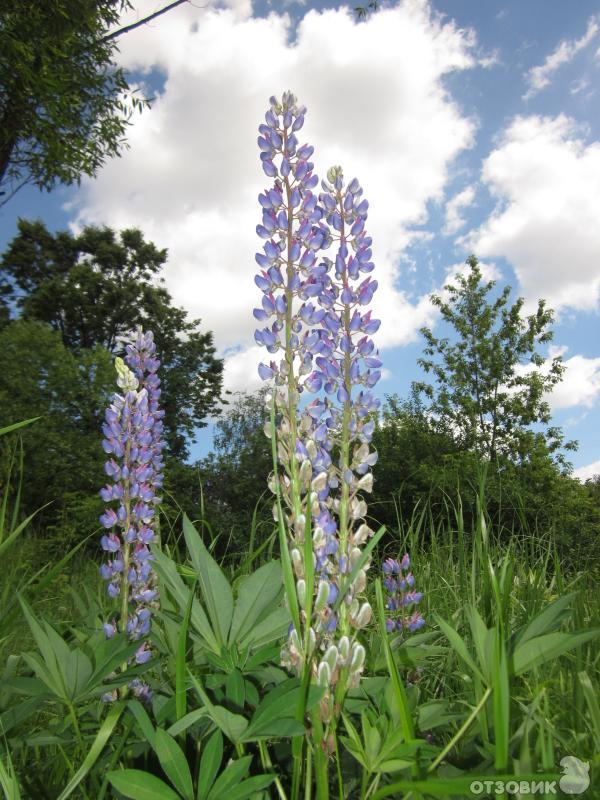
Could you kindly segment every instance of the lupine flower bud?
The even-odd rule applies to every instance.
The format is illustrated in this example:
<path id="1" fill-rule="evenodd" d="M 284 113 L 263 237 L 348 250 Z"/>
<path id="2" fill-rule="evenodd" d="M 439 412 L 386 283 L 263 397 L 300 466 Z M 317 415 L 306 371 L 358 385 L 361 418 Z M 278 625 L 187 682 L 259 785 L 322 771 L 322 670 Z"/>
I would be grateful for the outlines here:
<path id="1" fill-rule="evenodd" d="M 343 665 L 346 665 L 349 656 L 350 650 L 350 641 L 348 636 L 342 636 L 338 643 L 338 647 L 340 659 Z"/>
<path id="2" fill-rule="evenodd" d="M 331 680 L 331 670 L 328 663 L 323 660 L 319 665 L 318 669 L 317 682 L 320 687 L 325 689 L 329 688 Z"/>
<path id="3" fill-rule="evenodd" d="M 298 600 L 301 608 L 306 608 L 306 584 L 304 579 L 299 579 L 296 584 L 296 588 L 297 592 Z"/>
<path id="4" fill-rule="evenodd" d="M 370 604 L 366 601 L 361 607 L 357 616 L 355 624 L 357 628 L 362 628 L 369 624 L 372 614 L 372 610 Z"/>
<path id="5" fill-rule="evenodd" d="M 336 646 L 332 644 L 327 649 L 324 655 L 323 660 L 329 665 L 331 673 L 333 673 L 337 667 L 339 654 Z"/>
<path id="6" fill-rule="evenodd" d="M 365 658 L 365 651 L 364 647 L 360 644 L 355 644 L 353 648 L 352 656 L 352 660 L 350 666 L 350 672 L 360 672 L 364 666 Z"/>
<path id="7" fill-rule="evenodd" d="M 315 612 L 320 613 L 324 609 L 327 604 L 330 590 L 329 585 L 327 581 L 320 581 L 318 585 L 318 590 L 316 599 L 315 604 Z"/>

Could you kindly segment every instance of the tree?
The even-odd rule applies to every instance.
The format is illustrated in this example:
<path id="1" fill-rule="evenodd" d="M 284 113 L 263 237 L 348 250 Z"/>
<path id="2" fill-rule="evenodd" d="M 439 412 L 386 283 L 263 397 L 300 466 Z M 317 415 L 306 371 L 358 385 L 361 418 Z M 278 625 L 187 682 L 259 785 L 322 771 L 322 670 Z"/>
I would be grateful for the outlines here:
<path id="1" fill-rule="evenodd" d="M 64 231 L 52 235 L 42 223 L 19 220 L 19 231 L 0 261 L 0 290 L 7 300 L 11 300 L 24 320 L 37 320 L 48 324 L 59 333 L 65 346 L 76 356 L 98 345 L 116 356 L 123 353 L 123 336 L 140 324 L 153 330 L 161 359 L 162 403 L 165 412 L 165 433 L 170 455 L 183 459 L 188 453 L 186 440 L 194 434 L 194 429 L 206 426 L 206 416 L 215 412 L 221 390 L 223 362 L 215 356 L 212 333 L 200 330 L 200 320 L 189 320 L 184 309 L 175 307 L 160 275 L 167 258 L 167 252 L 144 240 L 139 230 L 125 230 L 118 233 L 108 228 L 86 227 L 78 236 Z"/>
<path id="2" fill-rule="evenodd" d="M 124 136 L 131 114 L 146 103 L 132 93 L 123 71 L 112 63 L 117 41 L 103 38 L 125 10 L 132 7 L 128 0 L 1 0 L 0 5 L 0 188 L 5 191 L 31 182 L 41 189 L 50 190 L 58 183 L 70 184 L 79 181 L 82 175 L 94 176 L 106 159 L 119 154 L 125 143 Z"/>
<path id="3" fill-rule="evenodd" d="M 429 400 L 428 412 L 440 430 L 452 436 L 463 450 L 475 452 L 492 462 L 502 456 L 523 461 L 535 450 L 540 440 L 559 463 L 564 460 L 558 448 L 574 449 L 574 442 L 564 443 L 560 429 L 549 426 L 551 417 L 547 395 L 562 378 L 564 367 L 559 356 L 552 358 L 548 364 L 537 348 L 551 341 L 553 314 L 540 299 L 535 313 L 525 318 L 522 314 L 524 301 L 521 297 L 509 305 L 510 289 L 507 285 L 495 298 L 491 296 L 495 281 L 484 282 L 476 257 L 472 256 L 467 260 L 468 271 L 455 277 L 455 282 L 445 286 L 446 297 L 434 295 L 431 302 L 440 309 L 443 321 L 452 328 L 456 338 L 436 338 L 428 327 L 422 329 L 426 344 L 420 366 L 436 380 L 434 386 L 423 381 L 413 384 L 415 391 Z"/>
<path id="4" fill-rule="evenodd" d="M 48 502 L 52 504 L 43 517 L 44 522 L 53 521 L 68 496 L 80 494 L 92 499 L 93 510 L 87 532 L 95 529 L 101 506 L 97 492 L 104 481 L 103 464 L 104 460 L 100 434 L 104 410 L 115 388 L 115 374 L 112 359 L 107 351 L 97 346 L 76 356 L 64 347 L 59 332 L 54 332 L 48 325 L 35 321 L 16 320 L 0 331 L 0 427 L 25 419 L 41 416 L 42 420 L 22 430 L 25 455 L 23 493 L 23 509 L 29 514 Z"/>

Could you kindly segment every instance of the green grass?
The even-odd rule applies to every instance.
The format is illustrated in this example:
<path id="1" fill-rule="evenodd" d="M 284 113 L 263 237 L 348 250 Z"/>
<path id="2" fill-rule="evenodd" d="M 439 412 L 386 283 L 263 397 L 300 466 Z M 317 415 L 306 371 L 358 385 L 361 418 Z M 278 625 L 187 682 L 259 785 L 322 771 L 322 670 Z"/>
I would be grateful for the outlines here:
<path id="1" fill-rule="evenodd" d="M 436 517 L 429 508 L 417 509 L 412 520 L 387 533 L 376 550 L 369 574 L 369 592 L 374 610 L 378 607 L 374 584 L 382 558 L 409 552 L 418 590 L 425 594 L 419 607 L 428 625 L 404 644 L 390 639 L 391 649 L 381 647 L 381 619 L 376 616 L 365 637 L 370 659 L 366 671 L 374 685 L 389 669 L 392 679 L 391 697 L 387 701 L 392 718 L 410 731 L 407 740 L 424 738 L 436 748 L 437 757 L 404 778 L 441 781 L 438 796 L 445 796 L 443 780 L 468 772 L 524 775 L 543 771 L 556 772 L 561 757 L 571 754 L 592 763 L 592 771 L 600 769 L 600 655 L 597 639 L 586 638 L 600 618 L 600 575 L 582 563 L 578 568 L 560 555 L 552 533 L 542 536 L 525 531 L 498 532 L 485 516 L 485 501 L 481 495 L 474 530 L 463 530 L 460 508 L 449 518 Z M 50 543 L 27 533 L 12 544 L 10 561 L 0 575 L 0 599 L 9 610 L 0 643 L 0 671 L 20 652 L 33 646 L 23 615 L 13 607 L 17 590 L 23 589 L 37 617 L 51 622 L 72 645 L 98 627 L 106 604 L 95 561 L 77 552 L 49 579 L 45 580 L 57 558 Z M 42 734 L 49 722 L 56 726 L 58 716 L 47 703 L 18 727 L 21 744 L 8 754 L 0 741 L 0 755 L 7 776 L 12 768 L 22 780 L 32 759 L 39 761 L 43 781 L 60 789 L 80 781 L 72 797 L 95 797 L 84 789 L 98 759 L 103 768 L 135 764 L 153 772 L 157 767 L 138 745 L 114 747 L 110 754 L 95 755 L 88 775 L 81 772 L 86 748 L 67 753 L 64 746 L 38 740 L 34 746 L 23 746 L 22 739 Z M 168 660 L 157 676 L 171 685 L 179 718 L 190 711 L 191 694 L 184 695 L 187 628 L 191 605 L 178 616 L 156 622 L 175 643 L 172 675 Z M 516 635 L 534 636 L 536 631 L 523 634 L 523 627 L 552 603 L 548 645 L 554 647 L 550 658 L 536 660 L 531 653 L 532 667 L 518 671 Z M 337 777 L 331 769 L 330 781 L 348 780 L 348 798 L 389 796 L 380 774 L 366 767 L 356 778 L 357 763 L 345 752 Z M 256 558 L 246 553 L 236 562 L 227 556 L 225 569 L 234 580 L 269 559 L 262 544 L 269 534 L 255 533 Z M 89 712 L 81 734 L 89 752 L 98 738 L 102 720 L 92 723 Z M 370 704 L 371 725 L 378 725 L 387 713 L 379 699 Z M 361 719 L 351 699 L 344 714 L 349 726 L 361 728 Z M 567 648 L 560 637 L 567 632 L 579 632 L 578 647 Z M 0 684 L 0 714 L 15 702 Z M 164 545 L 175 544 L 174 533 L 163 530 Z M 264 764 L 270 761 L 264 745 L 260 754 Z M 25 664 L 19 663 L 17 674 L 27 675 Z M 340 742 L 348 737 L 341 721 Z M 209 527 L 204 524 L 205 540 L 210 545 Z M 412 800 L 430 795 L 412 792 Z M 102 792 L 112 797 L 105 781 Z M 128 716 L 127 731 L 135 725 Z"/>

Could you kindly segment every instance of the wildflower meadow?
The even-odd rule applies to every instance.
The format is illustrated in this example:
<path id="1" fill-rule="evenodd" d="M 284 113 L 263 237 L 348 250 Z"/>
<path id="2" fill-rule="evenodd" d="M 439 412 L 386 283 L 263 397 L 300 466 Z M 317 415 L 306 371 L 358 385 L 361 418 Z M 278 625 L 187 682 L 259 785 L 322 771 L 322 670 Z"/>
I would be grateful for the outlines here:
<path id="1" fill-rule="evenodd" d="M 386 413 L 376 388 L 383 369 L 372 302 L 379 285 L 369 226 L 372 216 L 361 180 L 337 164 L 318 177 L 305 130 L 306 109 L 290 90 L 270 100 L 258 133 L 258 152 L 266 183 L 258 198 L 254 319 L 262 360 L 255 365 L 264 387 L 258 396 L 261 440 L 271 460 L 260 486 L 263 514 L 242 514 L 240 547 L 215 530 L 225 503 L 208 511 L 202 486 L 196 514 L 177 502 L 169 488 L 167 450 L 176 405 L 169 400 L 173 379 L 158 339 L 142 319 L 122 337 L 120 355 L 93 370 L 110 369 L 113 392 L 94 434 L 104 453 L 105 481 L 93 524 L 83 525 L 34 573 L 21 567 L 37 545 L 28 532 L 39 517 L 21 512 L 21 497 L 28 480 L 22 447 L 32 447 L 43 419 L 12 419 L 0 432 L 11 456 L 0 509 L 0 550 L 5 574 L 0 585 L 0 787 L 6 800 L 131 798 L 135 800 L 361 800 L 595 795 L 591 777 L 600 770 L 599 637 L 600 608 L 597 575 L 583 552 L 571 558 L 557 528 L 531 529 L 524 513 L 508 526 L 488 492 L 493 459 L 479 454 L 472 474 L 439 501 L 425 495 L 408 510 L 398 498 L 392 521 L 382 525 L 374 491 L 393 467 L 383 456 Z"/>

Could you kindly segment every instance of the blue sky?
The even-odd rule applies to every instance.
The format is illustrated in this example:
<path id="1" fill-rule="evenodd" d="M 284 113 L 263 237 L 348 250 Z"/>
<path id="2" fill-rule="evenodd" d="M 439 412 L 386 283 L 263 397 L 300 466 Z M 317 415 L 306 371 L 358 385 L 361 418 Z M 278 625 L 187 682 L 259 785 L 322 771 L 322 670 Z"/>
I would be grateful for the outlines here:
<path id="1" fill-rule="evenodd" d="M 0 211 L 0 246 L 15 234 L 17 217 L 41 218 L 51 230 L 90 223 L 140 227 L 148 238 L 171 251 L 165 279 L 176 300 L 214 331 L 218 351 L 227 358 L 226 378 L 229 388 L 255 388 L 258 353 L 253 343 L 251 310 L 257 299 L 253 283 L 257 194 L 264 185 L 255 147 L 255 133 L 270 96 L 290 87 L 309 108 L 304 134 L 315 147 L 315 161 L 322 174 L 333 162 L 358 175 L 371 202 L 370 224 L 381 289 L 376 307 L 382 319 L 380 342 L 387 371 L 379 392 L 405 394 L 419 373 L 416 363 L 423 347 L 417 330 L 424 324 L 442 330 L 427 294 L 440 289 L 471 251 L 477 253 L 489 274 L 524 297 L 529 309 L 543 296 L 557 312 L 552 353 L 562 352 L 567 368 L 565 380 L 549 400 L 567 438 L 580 440 L 580 450 L 571 457 L 580 477 L 600 471 L 600 223 L 600 114 L 600 15 L 597 2 L 552 0 L 474 3 L 470 0 L 413 0 L 385 5 L 365 23 L 357 23 L 349 8 L 328 3 L 273 3 L 232 0 L 219 6 L 184 6 L 121 39 L 120 62 L 155 102 L 130 128 L 130 150 L 79 188 L 62 188 L 48 195 L 26 188 Z M 161 4 L 156 0 L 140 0 L 136 14 L 151 13 Z M 207 452 L 211 437 L 203 432 L 193 454 Z"/>

